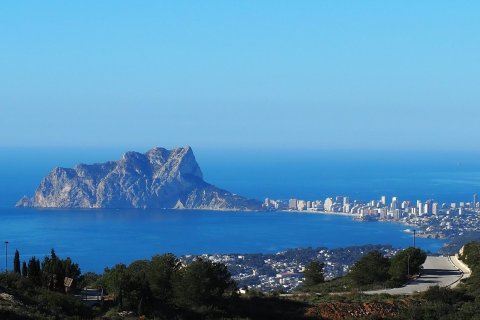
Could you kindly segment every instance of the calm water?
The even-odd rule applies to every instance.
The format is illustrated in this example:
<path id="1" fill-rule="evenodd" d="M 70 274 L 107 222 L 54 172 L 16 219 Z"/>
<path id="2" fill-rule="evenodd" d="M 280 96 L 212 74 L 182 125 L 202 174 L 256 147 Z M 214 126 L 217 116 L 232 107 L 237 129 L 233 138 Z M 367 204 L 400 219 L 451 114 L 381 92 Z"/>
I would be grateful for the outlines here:
<path id="1" fill-rule="evenodd" d="M 231 253 L 277 252 L 287 248 L 315 246 L 338 247 L 369 243 L 378 244 L 391 244 L 398 247 L 411 246 L 412 236 L 402 231 L 405 227 L 397 224 L 353 221 L 350 217 L 330 216 L 315 214 L 252 212 L 229 213 L 206 211 L 145 210 L 45 210 L 23 209 L 1 209 L 0 236 L 9 240 L 11 249 L 18 248 L 24 258 L 32 255 L 43 257 L 53 246 L 61 256 L 70 256 L 79 263 L 84 270 L 102 271 L 104 267 L 120 262 L 128 263 L 136 259 L 148 258 L 157 253 L 172 252 L 176 254 Z M 431 251 L 435 251 L 443 244 L 437 240 L 417 239 L 419 246 Z"/>
<path id="2" fill-rule="evenodd" d="M 354 199 L 364 200 L 379 199 L 382 194 L 388 197 L 396 196 L 401 199 L 418 200 L 435 199 L 441 202 L 462 201 L 471 201 L 473 192 L 480 192 L 480 154 L 465 153 L 425 152 L 414 151 L 406 152 L 326 151 L 311 152 L 290 150 L 280 151 L 224 150 L 206 150 L 194 148 L 194 152 L 202 170 L 206 181 L 233 192 L 258 199 L 268 197 L 280 199 L 296 198 L 323 199 L 329 196 L 344 195 Z M 32 195 L 40 180 L 56 166 L 71 167 L 80 162 L 91 163 L 119 159 L 125 150 L 103 149 L 92 150 L 64 149 L 0 149 L 0 207 L 11 207 L 23 194 Z M 147 148 L 134 148 L 146 152 Z"/>
<path id="3" fill-rule="evenodd" d="M 202 211 L 88 210 L 47 210 L 13 209 L 15 203 L 23 194 L 32 195 L 41 178 L 56 166 L 70 167 L 79 162 L 90 163 L 121 158 L 122 150 L 80 150 L 0 149 L 0 240 L 10 240 L 11 253 L 17 247 L 24 258 L 34 255 L 42 257 L 53 247 L 63 256 L 70 255 L 85 270 L 101 271 L 105 266 L 149 257 L 157 253 L 172 252 L 176 254 L 274 252 L 288 248 L 312 246 L 338 247 L 371 243 L 404 247 L 412 244 L 410 235 L 402 231 L 405 227 L 397 224 L 357 222 L 348 217 L 287 213 L 226 213 Z M 233 192 L 259 199 L 266 197 L 285 199 L 292 197 L 312 199 L 323 199 L 328 196 L 343 195 L 362 200 L 377 199 L 383 194 L 411 200 L 433 198 L 439 201 L 470 201 L 473 193 L 480 191 L 480 157 L 473 154 L 424 153 L 318 152 L 267 152 L 194 150 L 207 181 Z M 418 244 L 427 250 L 435 251 L 442 245 L 442 241 L 418 239 Z"/>

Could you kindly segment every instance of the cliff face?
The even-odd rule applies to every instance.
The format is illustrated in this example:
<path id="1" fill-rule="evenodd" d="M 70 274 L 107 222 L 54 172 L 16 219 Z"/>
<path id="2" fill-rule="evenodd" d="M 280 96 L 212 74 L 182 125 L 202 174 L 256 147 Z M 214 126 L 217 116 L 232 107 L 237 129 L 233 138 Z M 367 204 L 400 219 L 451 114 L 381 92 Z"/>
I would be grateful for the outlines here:
<path id="1" fill-rule="evenodd" d="M 23 198 L 17 203 L 18 207 L 90 208 L 186 208 L 228 210 L 251 210 L 260 209 L 261 205 L 258 201 L 248 199 L 238 196 L 209 184 L 204 181 L 202 172 L 190 147 L 171 149 L 155 148 L 143 154 L 135 152 L 126 152 L 121 160 L 91 165 L 79 164 L 74 169 L 66 168 L 56 168 L 46 177 L 42 181 L 37 189 L 33 198 Z"/>

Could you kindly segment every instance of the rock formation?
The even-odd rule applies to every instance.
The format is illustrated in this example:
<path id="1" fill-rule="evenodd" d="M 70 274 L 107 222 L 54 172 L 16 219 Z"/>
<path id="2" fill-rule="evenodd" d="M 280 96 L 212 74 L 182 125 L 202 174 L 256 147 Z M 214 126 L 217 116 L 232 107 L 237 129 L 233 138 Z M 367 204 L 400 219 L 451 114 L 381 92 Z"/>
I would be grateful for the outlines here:
<path id="1" fill-rule="evenodd" d="M 126 152 L 121 160 L 92 165 L 80 164 L 73 169 L 69 168 L 54 168 L 41 182 L 33 198 L 24 197 L 17 203 L 17 207 L 83 208 L 161 208 L 225 210 L 254 210 L 262 208 L 260 202 L 242 197 L 216 187 L 204 181 L 202 172 L 190 147 L 168 150 L 161 148 L 154 148 L 144 154 L 135 152 Z"/>

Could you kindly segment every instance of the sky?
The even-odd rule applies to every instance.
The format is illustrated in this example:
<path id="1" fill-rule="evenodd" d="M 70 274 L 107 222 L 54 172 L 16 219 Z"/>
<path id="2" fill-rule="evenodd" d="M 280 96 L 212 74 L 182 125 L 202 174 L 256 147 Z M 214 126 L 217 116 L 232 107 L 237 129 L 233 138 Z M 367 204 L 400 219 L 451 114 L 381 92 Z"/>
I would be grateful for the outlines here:
<path id="1" fill-rule="evenodd" d="M 480 148 L 480 19 L 480 1 L 341 1 L 259 1 L 253 0 L 231 1 L 6 1 L 0 1 L 0 147 L 109 147 L 144 150 L 153 146 L 184 146 L 219 149 L 225 148 L 330 150 L 345 149 L 406 150 L 449 150 L 474 151 Z"/>

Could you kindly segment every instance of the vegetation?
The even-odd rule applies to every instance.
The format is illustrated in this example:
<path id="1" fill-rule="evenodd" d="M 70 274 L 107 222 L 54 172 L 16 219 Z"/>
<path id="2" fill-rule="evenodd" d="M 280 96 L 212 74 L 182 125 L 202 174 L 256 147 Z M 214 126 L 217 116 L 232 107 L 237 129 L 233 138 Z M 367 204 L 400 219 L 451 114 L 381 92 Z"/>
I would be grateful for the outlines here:
<path id="1" fill-rule="evenodd" d="M 464 247 L 461 257 L 472 269 L 472 276 L 455 289 L 432 287 L 427 291 L 409 298 L 384 295 L 365 295 L 360 292 L 365 286 L 390 284 L 406 280 L 410 276 L 420 271 L 420 265 L 425 261 L 425 253 L 417 249 L 409 248 L 400 252 L 391 258 L 384 257 L 378 252 L 369 252 L 353 266 L 348 276 L 324 282 L 322 262 L 314 260 L 305 267 L 304 292 L 284 297 L 252 291 L 243 296 L 237 295 L 237 289 L 225 265 L 198 258 L 184 265 L 172 254 L 158 255 L 149 260 L 138 260 L 129 265 L 119 264 L 106 270 L 101 276 L 93 273 L 80 274 L 80 268 L 68 258 L 63 260 L 57 256 L 54 250 L 41 261 L 33 257 L 27 262 L 20 263 L 20 253 L 15 255 L 13 272 L 0 274 L 0 319 L 90 319 L 94 318 L 117 319 L 122 311 L 129 311 L 121 317 L 134 319 L 140 316 L 159 319 L 328 319 L 347 318 L 354 314 L 359 318 L 370 319 L 378 318 L 409 319 L 480 319 L 478 312 L 480 308 L 480 242 L 473 242 Z M 73 295 L 82 287 L 106 288 L 107 300 L 100 306 L 91 308 L 83 304 Z M 63 280 L 66 276 L 74 279 L 72 292 L 66 292 Z M 331 295 L 332 291 L 343 293 Z"/>
<path id="2" fill-rule="evenodd" d="M 367 285 L 371 284 L 382 283 L 389 279 L 389 275 L 388 273 L 390 265 L 389 259 L 385 257 L 378 251 L 372 251 L 366 255 L 353 265 L 349 275 L 354 282 L 359 286 Z"/>
<path id="3" fill-rule="evenodd" d="M 265 319 L 270 316 L 280 319 L 303 318 L 303 311 L 307 307 L 304 303 L 282 299 L 276 296 L 266 296 L 252 291 L 241 299 L 238 295 L 236 286 L 225 265 L 198 258 L 184 266 L 174 255 L 168 254 L 155 256 L 150 260 L 135 261 L 129 265 L 118 264 L 111 268 L 107 268 L 101 276 L 93 273 L 80 274 L 80 268 L 68 258 L 61 260 L 52 249 L 52 253 L 41 261 L 34 257 L 23 263 L 23 272 L 0 273 L 0 319 L 87 319 L 96 318 L 115 319 L 121 316 L 134 319 L 143 316 L 160 319 L 194 319 L 211 318 Z M 106 295 L 105 303 L 92 308 L 82 303 L 80 292 L 82 287 L 104 288 Z M 66 277 L 74 279 L 71 292 L 67 292 L 63 281 Z M 18 266 L 17 258 L 14 264 Z"/>
<path id="4" fill-rule="evenodd" d="M 17 250 L 15 251 L 14 262 L 14 273 L 20 274 L 21 273 L 20 264 L 20 258 L 19 251 Z"/>
<path id="5" fill-rule="evenodd" d="M 324 282 L 324 276 L 323 271 L 324 267 L 324 263 L 319 261 L 311 261 L 306 267 L 304 273 L 305 280 L 304 281 L 304 287 L 310 288 L 311 287 L 315 286 Z"/>
<path id="6" fill-rule="evenodd" d="M 412 275 L 419 274 L 421 265 L 424 263 L 427 257 L 426 253 L 421 250 L 417 248 L 410 247 L 397 253 L 390 261 L 389 275 L 394 284 L 398 285 L 406 282 Z"/>
<path id="7" fill-rule="evenodd" d="M 419 273 L 421 265 L 425 262 L 427 256 L 425 252 L 417 248 L 411 247 L 398 252 L 395 256 L 390 259 L 383 257 L 379 251 L 372 251 L 359 260 L 352 268 L 349 276 L 357 286 L 361 288 L 370 285 L 381 284 L 390 287 L 401 285 L 407 281 L 413 275 Z"/>
<path id="8" fill-rule="evenodd" d="M 32 258 L 29 262 L 30 268 L 24 263 L 23 272 L 18 272 L 18 260 L 14 258 L 14 272 L 0 274 L 0 319 L 50 319 L 91 318 L 93 315 L 92 309 L 86 306 L 72 296 L 64 294 L 63 278 L 59 281 L 52 281 L 59 278 L 60 274 L 64 274 L 65 270 L 57 270 L 52 267 L 52 257 L 46 257 L 42 267 L 39 260 Z M 59 265 L 70 259 L 63 260 L 56 258 L 55 260 Z"/>
<path id="9" fill-rule="evenodd" d="M 400 319 L 439 319 L 443 320 L 466 319 L 480 319 L 480 315 L 478 312 L 480 305 L 480 242 L 472 242 L 464 246 L 463 252 L 460 258 L 467 263 L 472 270 L 471 277 L 462 281 L 461 285 L 455 289 L 432 287 L 427 291 L 419 295 L 418 299 L 420 303 L 416 304 L 411 307 L 404 310 L 397 318 Z"/>

